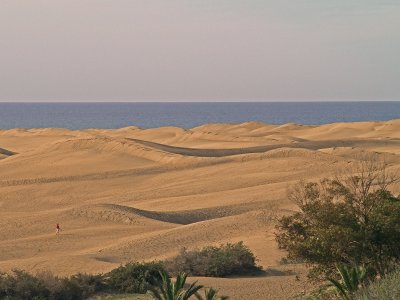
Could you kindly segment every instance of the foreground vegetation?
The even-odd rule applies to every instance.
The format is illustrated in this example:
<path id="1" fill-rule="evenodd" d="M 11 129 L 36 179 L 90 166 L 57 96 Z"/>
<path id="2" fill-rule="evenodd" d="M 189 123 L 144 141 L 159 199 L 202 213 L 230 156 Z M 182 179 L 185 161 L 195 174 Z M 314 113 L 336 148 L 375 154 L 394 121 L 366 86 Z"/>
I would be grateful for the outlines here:
<path id="1" fill-rule="evenodd" d="M 72 300 L 87 299 L 92 296 L 102 294 L 123 294 L 128 295 L 149 293 L 152 299 L 161 300 L 188 300 L 194 298 L 201 300 L 224 300 L 229 298 L 225 296 L 218 296 L 218 292 L 212 288 L 206 289 L 195 282 L 186 287 L 187 274 L 183 273 L 178 274 L 175 282 L 171 280 L 169 275 L 164 269 L 156 273 L 155 271 L 160 266 L 154 263 L 130 264 L 118 268 L 105 275 L 96 275 L 78 274 L 68 278 L 59 278 L 48 273 L 35 276 L 23 271 L 15 271 L 11 274 L 2 273 L 0 279 L 0 299 L 15 300 L 39 300 L 43 299 L 58 300 Z M 203 290 L 202 294 L 199 292 Z"/>
<path id="2" fill-rule="evenodd" d="M 337 282 L 337 284 L 323 284 L 318 288 L 304 295 L 299 295 L 293 298 L 293 300 L 336 300 L 340 299 L 353 300 L 395 300 L 400 299 L 400 266 L 394 270 L 388 273 L 382 278 L 374 278 L 370 280 L 366 280 L 361 276 L 357 275 L 352 272 L 353 268 L 349 268 L 343 275 L 347 273 L 348 276 L 341 277 Z"/>
<path id="3" fill-rule="evenodd" d="M 334 287 L 335 298 L 354 299 L 357 292 L 376 280 L 384 277 L 398 267 L 400 262 L 400 198 L 394 195 L 388 188 L 398 180 L 396 174 L 389 172 L 386 164 L 377 160 L 373 156 L 361 161 L 355 170 L 350 170 L 351 175 L 343 175 L 334 179 L 325 179 L 319 182 L 300 183 L 291 190 L 289 197 L 299 206 L 299 212 L 279 218 L 276 237 L 279 247 L 288 252 L 288 260 L 303 262 L 310 266 L 309 277 L 316 280 L 324 280 L 328 282 L 328 286 Z M 330 299 L 332 295 L 325 284 L 318 295 L 318 299 Z"/>
<path id="4" fill-rule="evenodd" d="M 354 298 L 358 300 L 383 300 L 381 299 L 393 300 L 400 299 L 400 267 L 394 271 L 386 275 L 384 278 L 374 281 L 366 287 L 359 290 L 356 294 Z"/>
<path id="5" fill-rule="evenodd" d="M 63 278 L 47 273 L 40 273 L 35 276 L 23 271 L 17 270 L 10 274 L 4 273 L 0 274 L 0 299 L 30 299 L 73 300 L 86 299 L 97 294 L 143 294 L 150 293 L 154 299 L 163 300 L 185 300 L 194 298 L 208 300 L 227 299 L 227 297 L 219 296 L 215 289 L 206 289 L 195 282 L 185 287 L 187 275 L 216 276 L 222 276 L 246 274 L 250 272 L 260 272 L 261 268 L 256 265 L 256 259 L 252 252 L 241 242 L 234 244 L 227 244 L 216 247 L 206 247 L 202 249 L 191 251 L 184 250 L 175 258 L 164 262 L 130 263 L 119 267 L 105 274 L 94 275 L 84 274 L 77 274 L 67 278 Z M 170 273 L 177 276 L 175 283 L 170 278 Z"/>

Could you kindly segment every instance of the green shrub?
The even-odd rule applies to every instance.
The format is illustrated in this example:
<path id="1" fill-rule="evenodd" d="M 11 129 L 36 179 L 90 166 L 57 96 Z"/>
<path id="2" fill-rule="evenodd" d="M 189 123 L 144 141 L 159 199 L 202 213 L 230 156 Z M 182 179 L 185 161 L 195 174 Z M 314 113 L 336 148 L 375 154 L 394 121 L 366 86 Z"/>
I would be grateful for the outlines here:
<path id="1" fill-rule="evenodd" d="M 261 272 L 261 268 L 256 265 L 256 258 L 249 248 L 244 245 L 242 242 L 232 244 L 230 243 L 216 247 L 211 246 L 203 248 L 200 250 L 188 251 L 183 248 L 179 255 L 172 259 L 165 262 L 166 269 L 173 274 L 177 274 L 181 271 L 193 276 L 202 276 L 221 277 L 233 275 L 252 274 Z"/>
<path id="2" fill-rule="evenodd" d="M 49 273 L 42 273 L 34 276 L 24 271 L 16 270 L 9 274 L 0 274 L 0 299 L 16 299 L 20 300 L 29 299 L 74 300 L 86 299 L 92 295 L 105 289 L 105 287 L 101 275 L 94 275 L 78 274 L 68 278 L 59 278 Z"/>
<path id="3" fill-rule="evenodd" d="M 107 285 L 105 283 L 102 275 L 98 275 L 84 274 L 79 273 L 77 274 L 72 276 L 69 280 L 71 284 L 78 287 L 82 292 L 82 297 L 85 299 L 94 294 L 103 291 L 107 289 Z"/>
<path id="4" fill-rule="evenodd" d="M 78 283 L 71 280 L 67 278 L 60 279 L 60 284 L 59 289 L 53 290 L 51 294 L 51 299 L 54 300 L 81 300 L 85 299 L 84 294 L 84 292 L 78 284 Z"/>
<path id="5" fill-rule="evenodd" d="M 157 262 L 151 262 L 149 263 L 130 263 L 119 267 L 106 274 L 106 281 L 108 286 L 112 289 L 117 292 L 126 293 L 146 293 L 149 289 L 149 285 L 157 285 L 161 281 L 161 277 L 160 272 L 164 271 L 162 264 Z"/>
<path id="6" fill-rule="evenodd" d="M 12 274 L 5 274 L 7 273 L 0 274 L 0 299 L 16 299 L 20 300 L 27 299 L 48 299 L 49 295 L 49 291 L 44 285 L 42 281 L 35 277 L 24 271 L 18 270 L 14 270 Z"/>
<path id="7" fill-rule="evenodd" d="M 59 300 L 57 299 L 63 300 L 86 299 L 91 296 L 99 292 L 101 292 L 107 289 L 107 287 L 104 282 L 102 275 L 97 275 L 83 274 L 79 273 L 68 278 L 64 278 L 60 279 L 56 277 L 54 279 L 54 283 L 50 285 L 45 284 L 50 291 L 50 299 Z M 51 282 L 47 282 L 48 284 Z"/>
<path id="8" fill-rule="evenodd" d="M 43 284 L 47 289 L 49 293 L 48 299 L 53 300 L 71 300 L 75 299 L 79 300 L 83 299 L 83 292 L 79 286 L 68 278 L 60 278 L 56 276 L 49 272 L 42 272 L 37 275 L 37 277 Z"/>

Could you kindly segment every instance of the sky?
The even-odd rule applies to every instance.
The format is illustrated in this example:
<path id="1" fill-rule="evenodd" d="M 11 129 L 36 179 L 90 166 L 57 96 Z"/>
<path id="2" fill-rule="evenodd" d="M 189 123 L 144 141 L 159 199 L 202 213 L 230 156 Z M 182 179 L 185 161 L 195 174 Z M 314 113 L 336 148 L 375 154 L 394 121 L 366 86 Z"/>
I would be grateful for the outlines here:
<path id="1" fill-rule="evenodd" d="M 262 101 L 348 101 L 371 100 L 400 100 L 400 0 L 162 0 L 0 0 L 0 101 Z"/>

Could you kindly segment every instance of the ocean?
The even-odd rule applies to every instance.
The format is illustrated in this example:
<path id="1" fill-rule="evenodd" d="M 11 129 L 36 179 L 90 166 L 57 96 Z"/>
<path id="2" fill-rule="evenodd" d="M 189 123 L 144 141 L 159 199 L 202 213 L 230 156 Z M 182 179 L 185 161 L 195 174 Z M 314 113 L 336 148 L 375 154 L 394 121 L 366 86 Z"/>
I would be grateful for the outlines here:
<path id="1" fill-rule="evenodd" d="M 251 121 L 259 121 L 274 124 L 294 123 L 315 125 L 335 122 L 380 121 L 400 118 L 400 102 L 239 102 L 223 103 L 219 102 L 187 103 L 109 103 L 0 103 L 0 128 L 4 129 L 17 128 L 40 128 L 53 127 L 74 129 L 95 128 L 119 128 L 129 126 L 138 126 L 144 128 L 151 128 L 165 126 L 175 126 L 183 128 L 191 128 L 208 123 L 237 123 Z"/>

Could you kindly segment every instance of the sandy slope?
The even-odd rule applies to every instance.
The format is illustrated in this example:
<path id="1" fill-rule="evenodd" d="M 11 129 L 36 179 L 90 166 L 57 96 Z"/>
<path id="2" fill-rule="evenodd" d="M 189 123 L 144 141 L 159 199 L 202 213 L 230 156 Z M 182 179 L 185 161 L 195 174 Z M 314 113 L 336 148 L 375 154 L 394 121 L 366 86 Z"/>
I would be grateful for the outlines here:
<path id="1" fill-rule="evenodd" d="M 114 130 L 93 129 L 80 131 L 61 129 L 17 129 L 0 131 L 0 269 L 7 270 L 18 267 L 31 271 L 48 269 L 63 275 L 79 272 L 105 272 L 126 261 L 160 259 L 173 256 L 183 247 L 191 248 L 231 241 L 244 241 L 255 253 L 263 266 L 282 269 L 278 262 L 284 254 L 278 250 L 274 241 L 273 216 L 296 208 L 286 198 L 286 187 L 300 179 L 313 180 L 333 174 L 339 168 L 345 168 L 356 161 L 364 153 L 378 153 L 395 169 L 400 167 L 400 119 L 386 122 L 341 123 L 318 126 L 306 126 L 291 124 L 277 126 L 254 122 L 239 124 L 209 124 L 188 130 L 171 127 L 148 129 L 130 127 Z M 302 291 L 308 285 L 303 281 L 297 282 L 294 275 L 238 279 L 199 279 L 202 283 L 219 287 L 222 293 L 229 294 L 234 299 L 279 299 Z M 63 229 L 61 236 L 57 238 L 54 233 L 55 223 L 60 223 Z"/>

